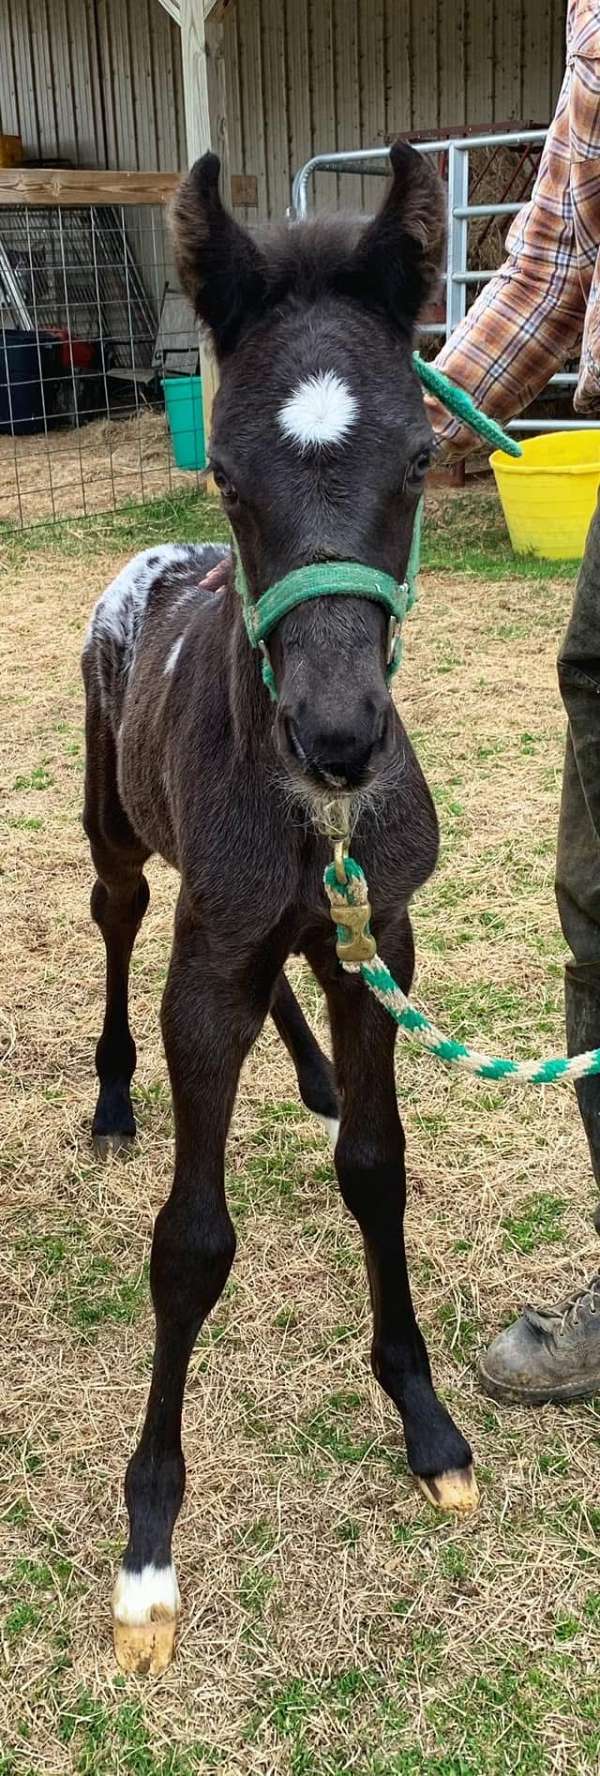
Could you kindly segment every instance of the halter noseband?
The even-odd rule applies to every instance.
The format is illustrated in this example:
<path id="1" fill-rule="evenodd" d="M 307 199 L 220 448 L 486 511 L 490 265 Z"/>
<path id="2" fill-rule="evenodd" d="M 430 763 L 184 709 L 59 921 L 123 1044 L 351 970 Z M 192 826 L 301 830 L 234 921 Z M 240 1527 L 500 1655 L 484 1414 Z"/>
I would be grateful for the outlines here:
<path id="1" fill-rule="evenodd" d="M 415 600 L 412 567 L 415 548 L 418 555 L 418 525 L 415 521 L 406 581 L 398 582 L 393 576 L 355 561 L 337 561 L 309 564 L 293 571 L 267 588 L 257 601 L 252 598 L 238 551 L 236 546 L 236 583 L 241 602 L 247 635 L 253 648 L 259 648 L 262 654 L 262 676 L 271 698 L 277 700 L 275 680 L 266 644 L 268 637 L 283 617 L 303 603 L 325 596 L 347 596 L 364 597 L 382 605 L 389 615 L 387 681 L 391 680 L 400 662 L 400 629 L 405 616 Z"/>

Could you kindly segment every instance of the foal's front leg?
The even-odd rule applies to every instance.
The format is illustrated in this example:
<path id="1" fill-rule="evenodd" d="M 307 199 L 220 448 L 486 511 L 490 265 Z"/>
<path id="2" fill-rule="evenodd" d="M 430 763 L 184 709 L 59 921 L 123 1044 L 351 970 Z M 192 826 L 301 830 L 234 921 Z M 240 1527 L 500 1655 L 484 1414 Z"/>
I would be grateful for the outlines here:
<path id="1" fill-rule="evenodd" d="M 470 1448 L 434 1391 L 426 1347 L 415 1316 L 408 1277 L 403 1228 L 406 1195 L 404 1135 L 398 1112 L 393 1063 L 396 1029 L 387 1012 L 376 1002 L 358 976 L 341 972 L 329 945 L 307 952 L 312 967 L 324 986 L 328 999 L 336 1073 L 342 1104 L 341 1128 L 335 1151 L 335 1163 L 343 1199 L 358 1222 L 363 1238 L 371 1293 L 374 1328 L 372 1362 L 374 1374 L 397 1407 L 402 1418 L 409 1464 L 426 1496 L 439 1508 L 466 1511 L 475 1507 L 478 1498 Z M 407 920 L 406 947 L 413 951 Z M 404 972 L 401 944 L 399 976 Z"/>
<path id="2" fill-rule="evenodd" d="M 266 1016 L 273 979 L 282 959 L 249 991 L 215 974 L 201 933 L 178 911 L 175 942 L 162 1008 L 162 1027 L 173 1097 L 176 1146 L 175 1173 L 171 1194 L 157 1217 L 152 1245 L 151 1286 L 156 1322 L 156 1339 L 152 1379 L 143 1434 L 127 1470 L 125 1490 L 131 1533 L 113 1593 L 115 1656 L 124 1670 L 156 1674 L 165 1669 L 173 1654 L 180 1593 L 171 1556 L 172 1532 L 185 1491 L 185 1466 L 181 1443 L 182 1404 L 189 1359 L 200 1328 L 224 1288 L 235 1253 L 235 1236 L 224 1194 L 224 1147 L 242 1062 Z"/>

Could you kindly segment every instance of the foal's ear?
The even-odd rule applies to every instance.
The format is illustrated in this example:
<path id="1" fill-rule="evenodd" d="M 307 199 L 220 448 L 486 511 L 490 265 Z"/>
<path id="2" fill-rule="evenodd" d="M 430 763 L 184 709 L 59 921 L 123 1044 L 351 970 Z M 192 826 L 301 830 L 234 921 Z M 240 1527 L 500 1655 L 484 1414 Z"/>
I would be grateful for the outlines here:
<path id="1" fill-rule="evenodd" d="M 400 329 L 410 333 L 418 316 L 437 286 L 442 266 L 446 234 L 444 188 L 431 159 L 399 139 L 390 148 L 392 183 L 380 210 L 362 234 L 351 263 L 351 275 L 355 293 L 368 305 L 383 308 Z"/>
<path id="2" fill-rule="evenodd" d="M 219 191 L 220 160 L 215 154 L 208 153 L 196 162 L 175 193 L 170 216 L 178 270 L 182 285 L 193 304 L 197 315 L 211 331 L 217 356 L 221 358 L 233 349 L 243 324 L 258 315 L 264 306 L 266 291 L 266 273 L 263 258 L 249 233 L 241 227 L 223 206 Z"/>

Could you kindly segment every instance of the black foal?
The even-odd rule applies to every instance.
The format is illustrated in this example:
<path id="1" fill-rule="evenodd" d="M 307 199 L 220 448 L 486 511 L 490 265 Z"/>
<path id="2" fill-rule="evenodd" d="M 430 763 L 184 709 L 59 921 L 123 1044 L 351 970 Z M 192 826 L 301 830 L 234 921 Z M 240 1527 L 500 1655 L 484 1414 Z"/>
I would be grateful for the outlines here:
<path id="1" fill-rule="evenodd" d="M 224 1193 L 224 1149 L 241 1066 L 269 1011 L 293 1059 L 303 1100 L 329 1127 L 342 1194 L 362 1233 L 373 1304 L 373 1370 L 401 1414 L 410 1466 L 430 1499 L 443 1508 L 471 1509 L 477 1497 L 469 1447 L 436 1395 L 411 1299 L 403 1234 L 405 1191 L 404 1142 L 393 1081 L 394 1025 L 357 977 L 341 970 L 322 886 L 332 796 L 343 807 L 373 891 L 373 922 L 381 952 L 406 990 L 414 968 L 408 902 L 436 864 L 437 824 L 427 786 L 387 688 L 387 618 L 364 596 L 318 597 L 283 616 L 268 641 L 277 701 L 271 701 L 244 627 L 229 551 L 189 546 L 150 549 L 132 561 L 98 602 L 86 640 L 87 762 L 85 824 L 97 873 L 91 908 L 107 948 L 106 1014 L 96 1056 L 100 1087 L 92 1134 L 99 1152 L 128 1144 L 136 1133 L 129 1091 L 136 1055 L 127 1017 L 128 974 L 132 948 L 149 900 L 143 863 L 156 850 L 180 871 L 181 886 L 161 1022 L 175 1110 L 175 1168 L 172 1192 L 157 1217 L 150 1264 L 157 1342 L 145 1425 L 125 1480 L 131 1534 L 113 1595 L 116 1652 L 124 1669 L 161 1671 L 172 1656 L 179 1599 L 170 1543 L 185 1484 L 181 1418 L 187 1366 L 198 1332 L 225 1285 L 236 1240 Z M 212 441 L 213 465 L 253 600 L 294 568 L 314 562 L 349 560 L 401 581 L 432 440 L 411 358 L 414 321 L 435 285 L 443 246 L 443 204 L 429 163 L 403 144 L 392 150 L 393 181 L 379 216 L 363 230 L 335 221 L 287 230 L 260 243 L 239 227 L 221 206 L 215 157 L 205 156 L 182 186 L 175 204 L 175 234 L 181 278 L 212 335 L 222 371 Z M 304 953 L 327 997 L 335 1067 L 322 1055 L 282 971 L 291 952 Z"/>

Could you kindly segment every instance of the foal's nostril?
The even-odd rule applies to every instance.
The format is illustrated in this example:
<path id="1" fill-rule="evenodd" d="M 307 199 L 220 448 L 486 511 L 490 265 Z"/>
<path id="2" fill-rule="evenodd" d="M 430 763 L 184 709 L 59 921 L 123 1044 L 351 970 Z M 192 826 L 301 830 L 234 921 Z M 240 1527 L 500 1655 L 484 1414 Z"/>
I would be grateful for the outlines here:
<path id="1" fill-rule="evenodd" d="M 393 731 L 393 710 L 391 705 L 388 701 L 388 705 L 382 710 L 377 723 L 375 734 L 375 745 L 384 750 L 389 745 Z"/>
<path id="2" fill-rule="evenodd" d="M 287 746 L 290 753 L 300 765 L 303 770 L 307 770 L 308 762 L 307 757 L 301 742 L 297 726 L 294 720 L 288 715 L 284 715 L 282 719 Z"/>
<path id="3" fill-rule="evenodd" d="M 380 754 L 381 747 L 372 729 L 369 734 L 339 733 L 334 737 L 324 736 L 317 740 L 311 755 L 312 772 L 331 788 L 355 789 L 368 780 L 376 757 Z"/>

